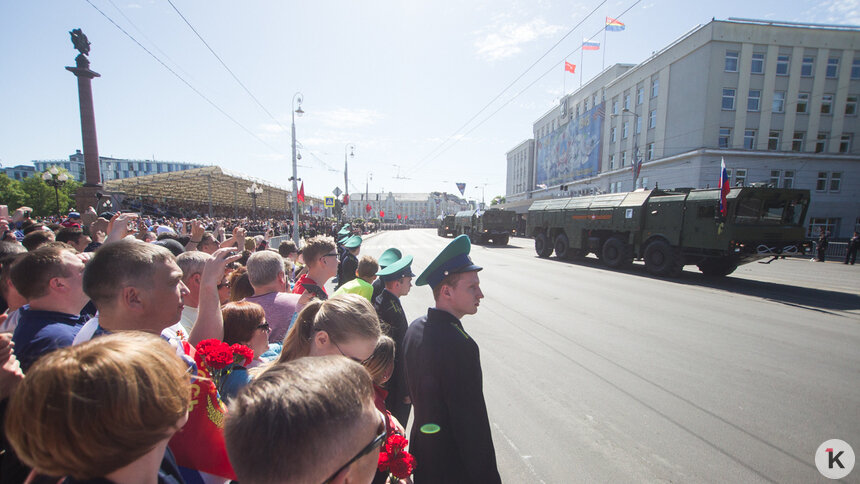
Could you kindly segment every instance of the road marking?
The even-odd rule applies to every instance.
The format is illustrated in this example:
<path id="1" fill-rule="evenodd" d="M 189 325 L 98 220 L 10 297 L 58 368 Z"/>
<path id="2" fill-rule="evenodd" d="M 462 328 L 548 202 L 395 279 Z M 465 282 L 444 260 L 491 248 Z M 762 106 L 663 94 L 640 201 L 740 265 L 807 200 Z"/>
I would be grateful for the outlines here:
<path id="1" fill-rule="evenodd" d="M 492 425 L 498 432 L 507 442 L 515 452 L 522 460 L 528 469 L 539 482 L 543 484 L 547 483 L 539 477 L 535 469 L 528 460 L 533 456 L 527 455 L 521 455 L 519 449 L 514 443 L 506 434 L 496 422 L 493 422 Z"/>

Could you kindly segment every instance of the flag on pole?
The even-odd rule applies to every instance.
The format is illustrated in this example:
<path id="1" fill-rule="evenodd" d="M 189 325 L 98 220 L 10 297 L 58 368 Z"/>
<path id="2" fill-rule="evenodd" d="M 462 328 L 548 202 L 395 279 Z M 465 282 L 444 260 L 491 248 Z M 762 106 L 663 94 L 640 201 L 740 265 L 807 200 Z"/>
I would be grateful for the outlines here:
<path id="1" fill-rule="evenodd" d="M 583 51 L 588 50 L 599 50 L 600 47 L 600 43 L 589 39 L 583 39 L 582 48 Z"/>
<path id="2" fill-rule="evenodd" d="M 641 169 L 643 160 L 641 156 L 640 156 L 638 152 L 638 148 L 634 148 L 634 154 L 635 158 L 631 168 L 633 176 L 633 186 L 636 190 L 636 185 Z"/>
<path id="3" fill-rule="evenodd" d="M 721 168 L 719 184 L 720 194 L 720 212 L 722 216 L 727 216 L 727 196 L 730 191 L 730 187 L 728 175 L 726 166 L 723 158 L 721 158 Z"/>
<path id="4" fill-rule="evenodd" d="M 571 73 L 575 73 L 576 65 L 565 61 L 565 71 L 567 71 Z"/>
<path id="5" fill-rule="evenodd" d="M 616 32 L 625 30 L 625 24 L 624 24 L 616 19 L 606 16 L 605 31 L 611 31 Z"/>
<path id="6" fill-rule="evenodd" d="M 297 196 L 297 201 L 303 203 L 305 202 L 304 186 L 302 181 L 302 183 L 300 189 Z"/>

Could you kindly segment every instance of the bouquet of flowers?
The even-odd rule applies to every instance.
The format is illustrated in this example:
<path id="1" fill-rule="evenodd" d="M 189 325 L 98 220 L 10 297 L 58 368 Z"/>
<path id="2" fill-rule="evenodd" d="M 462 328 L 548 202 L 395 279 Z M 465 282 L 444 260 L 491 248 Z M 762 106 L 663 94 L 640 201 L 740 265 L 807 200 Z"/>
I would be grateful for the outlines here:
<path id="1" fill-rule="evenodd" d="M 391 433 L 386 442 L 385 449 L 379 453 L 378 470 L 382 472 L 389 472 L 389 483 L 395 484 L 401 479 L 406 479 L 412 474 L 415 464 L 415 459 L 405 448 L 409 441 L 402 435 Z"/>
<path id="2" fill-rule="evenodd" d="M 204 368 L 210 375 L 216 387 L 220 388 L 220 384 L 222 379 L 227 377 L 236 365 L 246 366 L 253 359 L 254 353 L 249 347 L 239 344 L 228 345 L 228 344 L 216 339 L 207 339 L 200 342 L 196 347 L 195 361 L 200 368 Z"/>

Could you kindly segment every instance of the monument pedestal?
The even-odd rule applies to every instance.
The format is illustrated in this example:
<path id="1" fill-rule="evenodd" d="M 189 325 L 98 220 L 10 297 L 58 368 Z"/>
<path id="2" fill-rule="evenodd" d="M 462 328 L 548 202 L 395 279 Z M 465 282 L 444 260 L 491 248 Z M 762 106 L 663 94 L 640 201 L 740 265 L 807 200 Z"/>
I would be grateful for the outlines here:
<path id="1" fill-rule="evenodd" d="M 97 210 L 98 200 L 97 193 L 104 193 L 104 187 L 100 185 L 95 185 L 85 184 L 76 191 L 74 195 L 76 208 L 79 213 L 82 213 L 90 206 Z"/>

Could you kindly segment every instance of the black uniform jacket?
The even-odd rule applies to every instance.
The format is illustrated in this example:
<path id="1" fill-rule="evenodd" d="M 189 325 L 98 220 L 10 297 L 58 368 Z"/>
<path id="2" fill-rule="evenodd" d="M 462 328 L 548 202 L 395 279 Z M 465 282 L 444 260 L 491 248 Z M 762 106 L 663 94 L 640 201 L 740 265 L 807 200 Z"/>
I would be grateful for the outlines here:
<path id="1" fill-rule="evenodd" d="M 385 333 L 395 341 L 395 360 L 394 369 L 387 385 L 388 395 L 386 399 L 386 407 L 402 424 L 408 420 L 410 405 L 403 403 L 403 399 L 409 395 L 406 383 L 403 350 L 403 342 L 408 326 L 408 322 L 404 311 L 398 297 L 385 288 L 372 302 L 381 321 L 385 323 L 384 328 Z"/>
<path id="2" fill-rule="evenodd" d="M 416 484 L 437 483 L 482 483 L 489 484 L 502 482 L 497 469 L 495 453 L 482 388 L 482 374 L 478 347 L 474 340 L 464 331 L 460 321 L 448 312 L 430 308 L 427 315 L 417 319 L 408 328 L 404 341 L 407 379 L 414 410 L 414 418 L 410 441 L 410 451 L 415 455 L 416 465 L 414 476 Z M 438 425 L 438 432 L 432 433 L 421 428 L 428 424 Z"/>
<path id="3" fill-rule="evenodd" d="M 346 251 L 343 256 L 338 267 L 338 271 L 337 275 L 338 279 L 338 287 L 339 287 L 356 278 L 356 273 L 358 261 L 355 255 L 348 251 Z"/>

